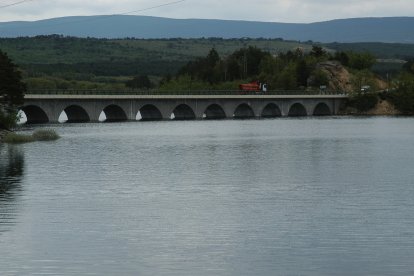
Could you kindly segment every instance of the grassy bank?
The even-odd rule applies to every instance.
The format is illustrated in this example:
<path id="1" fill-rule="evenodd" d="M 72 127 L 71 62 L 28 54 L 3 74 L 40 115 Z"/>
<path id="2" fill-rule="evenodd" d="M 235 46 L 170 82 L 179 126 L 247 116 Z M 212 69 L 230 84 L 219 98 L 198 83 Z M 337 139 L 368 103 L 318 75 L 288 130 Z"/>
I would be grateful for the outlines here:
<path id="1" fill-rule="evenodd" d="M 3 131 L 0 135 L 0 142 L 5 143 L 13 144 L 17 144 L 28 143 L 38 141 L 54 141 L 59 139 L 60 137 L 54 130 L 48 129 L 44 129 L 42 130 L 36 130 L 33 134 L 29 135 L 24 134 L 20 134 L 13 132 L 9 132 Z"/>

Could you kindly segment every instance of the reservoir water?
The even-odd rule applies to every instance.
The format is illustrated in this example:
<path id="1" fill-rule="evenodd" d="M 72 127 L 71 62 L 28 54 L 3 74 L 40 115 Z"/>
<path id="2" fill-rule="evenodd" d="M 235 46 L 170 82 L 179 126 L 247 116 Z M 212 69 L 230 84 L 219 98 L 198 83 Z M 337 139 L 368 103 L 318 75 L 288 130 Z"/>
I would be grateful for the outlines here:
<path id="1" fill-rule="evenodd" d="M 0 145 L 0 275 L 321 275 L 414 275 L 414 118 L 345 118 L 256 120 L 238 121 L 139 122 L 135 123 L 49 125 L 63 137 L 59 141 L 19 145 Z"/>

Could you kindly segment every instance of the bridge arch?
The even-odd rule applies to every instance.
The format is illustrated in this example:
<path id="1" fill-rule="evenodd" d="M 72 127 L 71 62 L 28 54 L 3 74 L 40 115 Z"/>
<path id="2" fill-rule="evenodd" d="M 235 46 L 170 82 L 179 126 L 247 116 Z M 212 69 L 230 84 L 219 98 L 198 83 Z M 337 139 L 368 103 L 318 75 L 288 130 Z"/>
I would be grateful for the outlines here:
<path id="1" fill-rule="evenodd" d="M 25 115 L 27 119 L 26 124 L 39 124 L 48 123 L 49 119 L 46 113 L 43 109 L 38 106 L 34 105 L 30 105 L 20 108 L 20 109 Z"/>
<path id="2" fill-rule="evenodd" d="M 185 104 L 180 104 L 173 110 L 172 114 L 174 115 L 173 118 L 175 120 L 192 120 L 196 118 L 195 114 L 191 107 Z"/>
<path id="3" fill-rule="evenodd" d="M 282 115 L 281 111 L 278 105 L 274 103 L 268 103 L 270 104 L 266 105 L 261 114 L 262 117 L 265 118 L 270 118 L 281 117 Z"/>
<path id="4" fill-rule="evenodd" d="M 142 107 L 141 108 L 139 111 L 139 120 L 144 121 L 153 121 L 162 120 L 163 118 L 163 117 L 160 111 L 156 106 L 151 104 L 147 104 Z"/>
<path id="5" fill-rule="evenodd" d="M 331 110 L 327 104 L 323 102 L 317 104 L 313 112 L 313 115 L 316 116 L 328 116 L 332 115 L 332 111 Z"/>
<path id="6" fill-rule="evenodd" d="M 126 121 L 129 119 L 128 118 L 125 111 L 119 106 L 114 104 L 113 104 L 106 106 L 103 110 L 104 115 L 105 113 L 106 118 L 105 122 L 119 122 Z"/>
<path id="7" fill-rule="evenodd" d="M 245 103 L 238 105 L 237 108 L 235 110 L 234 114 L 234 118 L 239 119 L 246 119 L 253 118 L 255 117 L 253 109 L 247 104 Z"/>
<path id="8" fill-rule="evenodd" d="M 224 110 L 220 105 L 216 104 L 210 104 L 206 109 L 203 115 L 204 118 L 207 119 L 213 119 L 211 120 L 218 119 L 225 119 L 226 117 L 225 111 Z"/>
<path id="9" fill-rule="evenodd" d="M 81 123 L 88 122 L 90 121 L 90 117 L 86 111 L 85 109 L 78 105 L 70 105 L 64 109 L 64 111 L 67 117 L 67 123 Z"/>
<path id="10" fill-rule="evenodd" d="M 308 115 L 306 109 L 304 105 L 300 103 L 296 103 L 292 105 L 289 110 L 288 116 L 295 117 L 299 117 L 306 116 Z"/>

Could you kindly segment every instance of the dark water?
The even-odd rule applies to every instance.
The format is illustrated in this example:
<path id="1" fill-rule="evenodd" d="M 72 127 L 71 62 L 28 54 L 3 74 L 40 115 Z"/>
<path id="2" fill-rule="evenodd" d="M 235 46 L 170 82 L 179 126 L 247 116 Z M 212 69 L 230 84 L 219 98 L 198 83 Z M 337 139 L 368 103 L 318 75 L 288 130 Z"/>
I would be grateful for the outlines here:
<path id="1" fill-rule="evenodd" d="M 214 121 L 71 125 L 53 126 L 64 137 L 57 142 L 28 144 L 21 146 L 0 146 L 0 275 L 414 275 L 414 118 L 331 118 L 327 119 L 294 119 L 239 121 Z"/>

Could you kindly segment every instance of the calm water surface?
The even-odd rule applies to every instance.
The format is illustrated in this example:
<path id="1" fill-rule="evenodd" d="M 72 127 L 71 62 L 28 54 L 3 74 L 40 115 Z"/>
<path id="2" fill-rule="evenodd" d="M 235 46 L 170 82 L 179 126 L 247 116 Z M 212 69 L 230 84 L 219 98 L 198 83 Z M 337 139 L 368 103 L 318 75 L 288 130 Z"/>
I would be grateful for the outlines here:
<path id="1" fill-rule="evenodd" d="M 0 275 L 321 275 L 414 275 L 414 118 L 329 118 L 232 121 L 159 122 L 112 124 L 94 124 L 53 126 L 63 137 L 57 142 L 12 146 L 0 145 Z"/>

